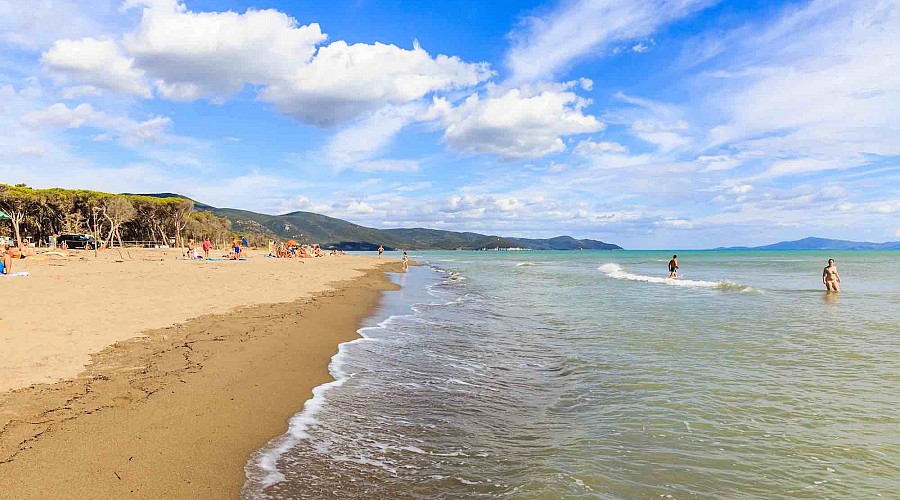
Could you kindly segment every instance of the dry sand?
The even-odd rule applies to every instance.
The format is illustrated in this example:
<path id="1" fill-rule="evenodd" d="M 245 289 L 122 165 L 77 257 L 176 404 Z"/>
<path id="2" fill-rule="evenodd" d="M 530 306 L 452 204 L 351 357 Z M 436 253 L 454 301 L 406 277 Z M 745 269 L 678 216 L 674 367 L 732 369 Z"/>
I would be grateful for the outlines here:
<path id="1" fill-rule="evenodd" d="M 329 257 L 295 262 L 256 257 L 242 262 L 181 262 L 159 251 L 131 251 L 131 255 L 106 254 L 100 262 L 75 260 L 18 262 L 15 271 L 28 270 L 33 276 L 0 282 L 3 298 L 1 381 L 16 390 L 0 393 L 0 498 L 236 498 L 244 481 L 243 468 L 249 454 L 286 429 L 288 418 L 300 409 L 314 387 L 330 379 L 326 366 L 340 342 L 355 338 L 358 325 L 376 303 L 380 291 L 393 287 L 376 266 L 391 260 L 359 257 Z"/>
<path id="2" fill-rule="evenodd" d="M 205 314 L 226 312 L 238 306 L 292 301 L 327 288 L 328 283 L 361 276 L 360 269 L 371 268 L 378 260 L 373 257 L 326 257 L 314 259 L 266 259 L 259 253 L 246 261 L 196 261 L 176 260 L 177 251 L 135 249 L 121 252 L 115 250 L 102 252 L 96 261 L 92 252 L 70 252 L 74 257 L 66 259 L 50 257 L 45 260 L 15 260 L 14 271 L 30 271 L 28 278 L 0 278 L 0 293 L 4 297 L 0 315 L 0 391 L 24 387 L 34 383 L 49 383 L 76 376 L 89 360 L 89 355 L 117 341 L 131 338 L 144 330 L 163 327 Z"/>

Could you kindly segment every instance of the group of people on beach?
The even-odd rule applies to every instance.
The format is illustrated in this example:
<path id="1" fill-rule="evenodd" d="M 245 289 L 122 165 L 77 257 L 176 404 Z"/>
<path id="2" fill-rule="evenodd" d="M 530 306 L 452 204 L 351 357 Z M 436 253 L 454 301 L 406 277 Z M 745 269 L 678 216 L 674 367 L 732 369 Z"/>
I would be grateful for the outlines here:
<path id="1" fill-rule="evenodd" d="M 840 292 L 840 287 L 841 277 L 839 273 L 834 258 L 829 258 L 827 264 L 827 266 L 823 269 L 822 280 L 827 292 Z M 669 279 L 677 279 L 678 265 L 677 254 L 672 257 L 668 263 Z"/>

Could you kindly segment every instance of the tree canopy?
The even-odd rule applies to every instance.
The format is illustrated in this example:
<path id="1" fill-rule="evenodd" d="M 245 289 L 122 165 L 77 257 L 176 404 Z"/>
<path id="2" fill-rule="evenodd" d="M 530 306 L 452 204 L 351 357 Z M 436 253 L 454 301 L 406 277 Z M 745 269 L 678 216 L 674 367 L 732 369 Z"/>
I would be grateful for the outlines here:
<path id="1" fill-rule="evenodd" d="M 148 245 L 170 245 L 173 239 L 176 245 L 182 245 L 185 237 L 198 239 L 208 237 L 216 241 L 223 241 L 231 236 L 231 225 L 228 219 L 208 212 L 195 212 L 193 201 L 181 197 L 162 198 L 138 195 L 124 195 L 85 190 L 70 190 L 58 188 L 35 189 L 22 184 L 14 185 L 0 184 L 0 210 L 9 217 L 16 242 L 20 245 L 26 237 L 34 241 L 48 242 L 50 236 L 67 233 L 93 234 L 98 241 L 104 241 L 108 245 L 133 243 Z"/>

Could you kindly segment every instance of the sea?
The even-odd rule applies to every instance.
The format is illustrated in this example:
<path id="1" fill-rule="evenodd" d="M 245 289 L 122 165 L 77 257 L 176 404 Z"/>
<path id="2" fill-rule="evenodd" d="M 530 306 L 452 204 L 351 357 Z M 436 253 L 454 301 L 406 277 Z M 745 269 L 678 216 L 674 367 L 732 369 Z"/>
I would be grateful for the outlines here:
<path id="1" fill-rule="evenodd" d="M 678 251 L 680 279 L 666 280 L 670 251 L 483 252 L 413 252 L 411 257 L 422 265 L 391 277 L 402 289 L 384 293 L 379 306 L 359 331 L 361 338 L 341 345 L 329 368 L 335 380 L 316 389 L 313 396 L 292 418 L 289 431 L 250 456 L 244 499 L 845 499 L 900 498 L 900 252 L 740 251 Z M 843 280 L 840 294 L 826 293 L 820 276 L 828 258 L 834 258 Z"/>

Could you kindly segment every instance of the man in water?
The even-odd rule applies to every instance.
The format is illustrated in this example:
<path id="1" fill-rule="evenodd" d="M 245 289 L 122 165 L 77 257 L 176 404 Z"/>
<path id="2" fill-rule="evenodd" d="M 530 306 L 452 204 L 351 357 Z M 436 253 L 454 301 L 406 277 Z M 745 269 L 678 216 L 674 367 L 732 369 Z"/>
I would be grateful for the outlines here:
<path id="1" fill-rule="evenodd" d="M 673 257 L 668 264 L 669 274 L 668 278 L 674 279 L 677 278 L 678 264 L 677 259 L 677 255 L 673 255 Z"/>
<path id="2" fill-rule="evenodd" d="M 384 247 L 380 245 L 378 249 L 377 248 L 378 254 L 379 259 L 382 255 L 384 251 Z"/>
<path id="3" fill-rule="evenodd" d="M 830 292 L 840 292 L 840 286 L 841 278 L 836 267 L 834 259 L 828 259 L 828 265 L 824 268 L 822 278 L 827 291 Z"/>

